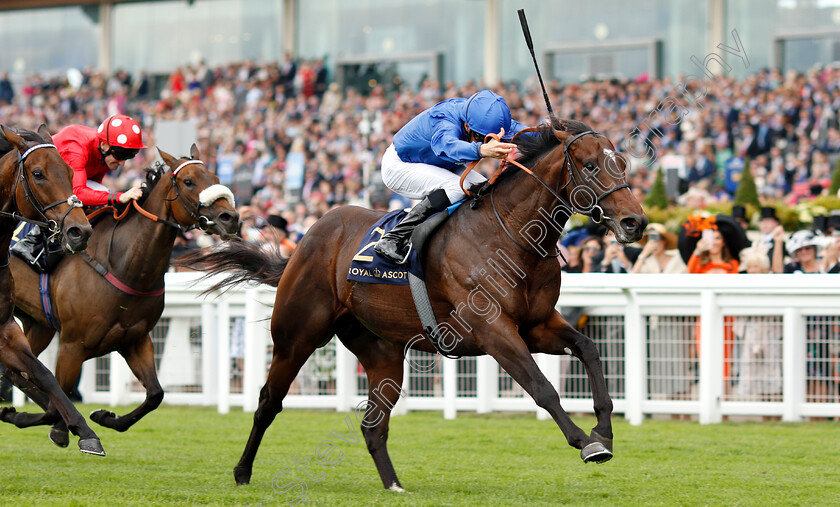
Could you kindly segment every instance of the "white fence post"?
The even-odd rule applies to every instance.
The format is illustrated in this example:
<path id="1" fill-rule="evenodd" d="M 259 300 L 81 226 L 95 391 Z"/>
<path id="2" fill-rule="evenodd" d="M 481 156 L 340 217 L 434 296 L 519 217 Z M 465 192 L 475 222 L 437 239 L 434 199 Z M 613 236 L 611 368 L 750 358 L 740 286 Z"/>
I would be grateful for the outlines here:
<path id="1" fill-rule="evenodd" d="M 218 413 L 223 414 L 228 414 L 230 407 L 230 314 L 229 302 L 226 300 L 220 300 L 217 306 L 216 321 L 217 347 L 217 397 L 218 395 L 217 404 Z"/>
<path id="2" fill-rule="evenodd" d="M 723 322 L 714 292 L 709 289 L 700 290 L 701 310 L 700 320 L 699 369 L 700 373 L 699 384 L 699 396 L 700 404 L 699 423 L 704 424 L 717 423 L 722 421 L 721 407 L 720 403 L 723 392 L 723 374 L 724 348 L 723 337 L 724 333 Z"/>
<path id="3" fill-rule="evenodd" d="M 789 307 L 784 310 L 783 333 L 783 420 L 787 422 L 801 421 L 801 407 L 806 399 L 806 390 L 807 386 L 805 365 L 807 360 L 806 343 L 806 331 L 805 320 L 798 309 Z"/>
<path id="4" fill-rule="evenodd" d="M 646 395 L 646 349 L 645 342 L 646 326 L 634 291 L 625 289 L 624 293 L 627 299 L 627 303 L 624 323 L 625 349 L 625 417 L 631 425 L 641 425 L 644 417 L 643 406 Z"/>
<path id="5" fill-rule="evenodd" d="M 246 289 L 244 352 L 242 377 L 243 393 L 243 411 L 252 412 L 256 410 L 259 402 L 259 392 L 266 378 L 267 347 L 270 321 L 262 321 L 263 314 L 260 310 L 259 296 L 260 290 L 255 288 Z"/>
<path id="6" fill-rule="evenodd" d="M 109 403 L 111 407 L 128 403 L 130 390 L 130 386 L 133 374 L 129 370 L 128 366 L 122 356 L 118 352 L 114 351 L 109 354 L 110 364 L 110 380 Z"/>
<path id="7" fill-rule="evenodd" d="M 216 303 L 204 302 L 201 305 L 201 336 L 202 358 L 202 394 L 204 398 L 204 404 L 209 406 L 216 405 L 218 401 L 218 387 L 219 381 L 217 369 L 219 360 L 218 357 L 218 335 L 216 327 Z"/>
<path id="8" fill-rule="evenodd" d="M 444 410 L 444 419 L 455 419 L 457 414 L 456 402 L 457 392 L 457 360 L 442 357 Z"/>
<path id="9" fill-rule="evenodd" d="M 477 400 L 477 413 L 487 413 L 491 412 L 494 401 L 498 396 L 498 385 L 497 364 L 495 360 L 489 355 L 484 355 L 476 358 L 476 378 Z"/>
<path id="10" fill-rule="evenodd" d="M 354 406 L 352 402 L 353 398 L 356 394 L 356 390 L 357 384 L 356 380 L 357 362 L 356 357 L 344 345 L 336 336 L 335 338 L 336 372 L 335 386 L 336 390 L 336 410 L 342 412 L 351 410 Z"/>

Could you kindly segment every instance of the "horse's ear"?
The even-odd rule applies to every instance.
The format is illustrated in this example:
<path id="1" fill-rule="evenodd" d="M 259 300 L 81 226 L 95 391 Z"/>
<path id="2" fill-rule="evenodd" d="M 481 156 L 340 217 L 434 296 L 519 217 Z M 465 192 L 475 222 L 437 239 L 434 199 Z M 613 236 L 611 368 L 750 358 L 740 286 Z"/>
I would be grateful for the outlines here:
<path id="1" fill-rule="evenodd" d="M 158 151 L 160 155 L 163 160 L 169 167 L 174 169 L 176 166 L 176 159 L 167 153 L 162 150 L 158 147 Z"/>
<path id="2" fill-rule="evenodd" d="M 554 136 L 555 136 L 557 140 L 564 144 L 565 144 L 569 137 L 569 133 L 568 132 L 563 130 L 553 129 Z"/>
<path id="3" fill-rule="evenodd" d="M 37 131 L 40 136 L 48 143 L 52 144 L 53 142 L 52 138 L 49 131 L 47 127 L 43 122 L 38 128 Z"/>
<path id="4" fill-rule="evenodd" d="M 4 125 L 0 125 L 0 130 L 7 141 L 17 149 L 21 154 L 27 149 L 23 138 L 13 131 Z"/>
<path id="5" fill-rule="evenodd" d="M 193 143 L 190 148 L 190 155 L 191 159 L 196 160 L 198 160 L 200 157 L 199 151 L 196 144 L 194 143 Z"/>

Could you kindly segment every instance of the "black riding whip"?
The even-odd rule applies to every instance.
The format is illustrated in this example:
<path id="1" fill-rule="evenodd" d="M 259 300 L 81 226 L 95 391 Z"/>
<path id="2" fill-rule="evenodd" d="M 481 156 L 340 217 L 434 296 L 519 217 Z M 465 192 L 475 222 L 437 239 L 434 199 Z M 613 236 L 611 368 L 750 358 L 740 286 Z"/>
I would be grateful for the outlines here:
<path id="1" fill-rule="evenodd" d="M 518 9 L 518 13 L 521 25 L 526 42 L 534 63 L 536 71 L 550 118 L 554 118 L 554 113 L 547 94 L 535 54 L 533 44 L 525 14 L 524 9 Z"/>

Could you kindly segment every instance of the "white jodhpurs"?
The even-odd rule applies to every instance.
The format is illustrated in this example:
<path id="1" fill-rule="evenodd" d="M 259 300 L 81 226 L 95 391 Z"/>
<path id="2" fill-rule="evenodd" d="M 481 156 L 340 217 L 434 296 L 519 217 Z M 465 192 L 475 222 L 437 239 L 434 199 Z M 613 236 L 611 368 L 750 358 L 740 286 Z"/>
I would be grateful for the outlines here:
<path id="1" fill-rule="evenodd" d="M 94 190 L 101 191 L 110 192 L 110 189 L 104 185 L 98 182 L 96 182 L 92 180 L 87 180 L 86 182 L 86 186 Z"/>
<path id="2" fill-rule="evenodd" d="M 381 170 L 383 182 L 391 190 L 410 199 L 422 199 L 434 190 L 443 189 L 452 204 L 466 197 L 460 186 L 460 175 L 464 169 L 456 173 L 433 165 L 418 163 L 405 162 L 400 159 L 393 144 L 391 144 L 383 156 Z M 482 175 L 476 172 L 470 172 L 464 182 L 464 187 L 468 189 L 471 185 L 487 181 Z"/>

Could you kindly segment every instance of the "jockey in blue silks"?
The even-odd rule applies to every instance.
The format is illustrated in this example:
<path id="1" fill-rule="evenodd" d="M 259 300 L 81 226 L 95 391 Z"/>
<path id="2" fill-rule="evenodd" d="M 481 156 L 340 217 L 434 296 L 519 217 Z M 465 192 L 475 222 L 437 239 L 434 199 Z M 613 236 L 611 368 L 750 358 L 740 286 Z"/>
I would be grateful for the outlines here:
<path id="1" fill-rule="evenodd" d="M 383 155 L 381 171 L 384 184 L 394 192 L 409 198 L 422 200 L 412 208 L 400 223 L 381 237 L 374 248 L 380 254 L 398 263 L 404 263 L 408 255 L 406 244 L 412 230 L 427 218 L 466 197 L 460 186 L 460 176 L 468 163 L 485 157 L 503 159 L 515 148 L 513 144 L 492 139 L 484 143 L 487 134 L 504 132 L 503 139 L 509 139 L 526 126 L 512 119 L 510 110 L 502 97 L 489 90 L 482 90 L 467 98 L 454 98 L 439 103 L 418 115 L 395 134 L 392 144 Z M 465 186 L 473 190 L 484 185 L 486 179 L 476 172 L 470 172 L 465 179 Z"/>

